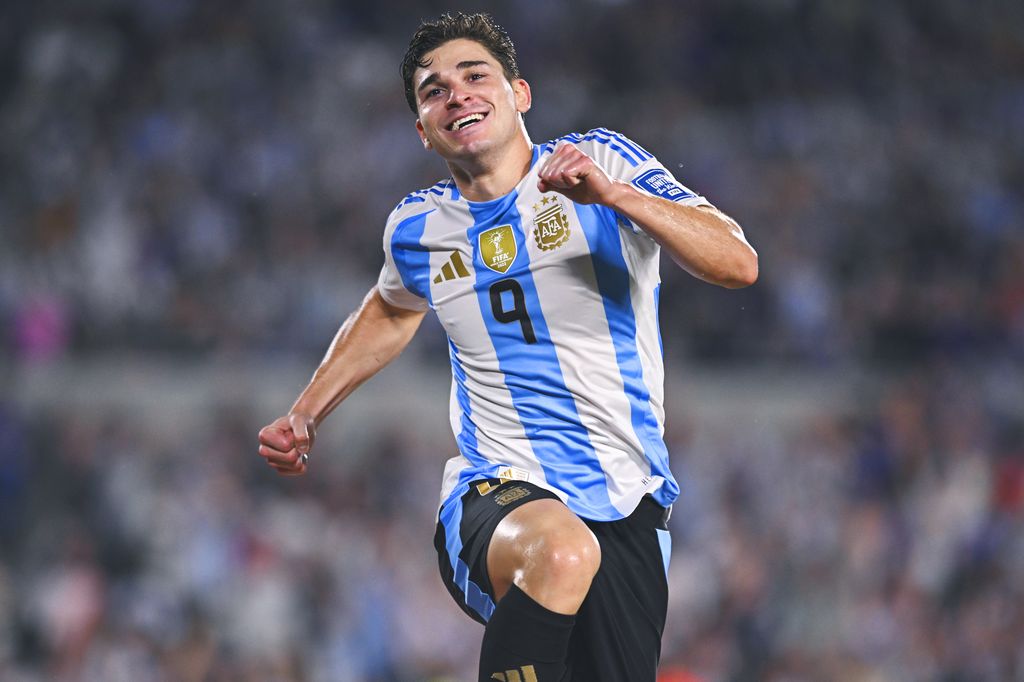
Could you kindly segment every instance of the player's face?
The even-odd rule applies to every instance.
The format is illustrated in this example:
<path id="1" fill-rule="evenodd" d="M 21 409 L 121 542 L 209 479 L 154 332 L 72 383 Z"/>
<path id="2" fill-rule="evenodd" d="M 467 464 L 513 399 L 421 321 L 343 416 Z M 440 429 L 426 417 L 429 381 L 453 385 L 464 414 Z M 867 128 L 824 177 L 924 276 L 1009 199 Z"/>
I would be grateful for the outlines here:
<path id="1" fill-rule="evenodd" d="M 519 78 L 510 82 L 505 76 L 499 63 L 480 43 L 466 39 L 455 39 L 423 55 L 428 67 L 417 69 L 413 76 L 418 110 L 417 130 L 426 147 L 434 149 L 447 160 L 469 159 L 502 147 L 516 137 L 523 125 L 520 115 L 530 108 L 530 92 L 527 82 Z"/>

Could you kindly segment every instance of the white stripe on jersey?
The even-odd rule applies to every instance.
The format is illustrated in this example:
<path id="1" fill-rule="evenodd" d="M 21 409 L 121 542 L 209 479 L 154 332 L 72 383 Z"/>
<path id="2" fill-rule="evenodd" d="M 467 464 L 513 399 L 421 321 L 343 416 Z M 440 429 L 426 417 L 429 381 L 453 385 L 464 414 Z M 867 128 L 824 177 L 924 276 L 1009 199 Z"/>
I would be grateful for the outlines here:
<path id="1" fill-rule="evenodd" d="M 658 300 L 660 281 L 659 271 L 658 244 L 644 235 L 633 235 L 622 231 L 622 253 L 635 280 L 631 292 L 634 313 L 636 317 L 638 349 L 643 369 L 644 384 L 649 388 L 651 404 L 659 423 L 664 425 L 664 393 L 663 386 L 664 366 L 658 316 Z"/>

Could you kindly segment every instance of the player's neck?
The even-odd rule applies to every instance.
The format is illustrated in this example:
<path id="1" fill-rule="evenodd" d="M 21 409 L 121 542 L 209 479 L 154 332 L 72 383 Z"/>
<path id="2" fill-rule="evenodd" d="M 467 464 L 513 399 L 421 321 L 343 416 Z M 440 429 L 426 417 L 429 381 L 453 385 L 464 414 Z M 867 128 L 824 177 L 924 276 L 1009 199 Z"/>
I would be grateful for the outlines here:
<path id="1" fill-rule="evenodd" d="M 506 195 L 512 191 L 530 170 L 533 153 L 533 147 L 528 136 L 524 135 L 515 138 L 508 146 L 482 157 L 466 160 L 449 161 L 448 165 L 459 191 L 468 201 L 489 201 Z"/>

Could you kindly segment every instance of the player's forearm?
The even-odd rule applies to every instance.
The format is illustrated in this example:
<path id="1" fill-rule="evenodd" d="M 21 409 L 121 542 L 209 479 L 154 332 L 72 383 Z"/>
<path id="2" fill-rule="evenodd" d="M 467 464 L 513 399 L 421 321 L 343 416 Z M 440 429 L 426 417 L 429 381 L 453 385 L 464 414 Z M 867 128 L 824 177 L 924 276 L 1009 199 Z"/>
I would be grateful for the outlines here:
<path id="1" fill-rule="evenodd" d="M 635 223 L 663 247 L 676 263 L 695 276 L 707 282 L 729 288 L 745 287 L 756 281 L 758 274 L 758 261 L 756 252 L 747 242 L 739 225 L 726 215 L 714 208 L 688 206 L 646 194 L 625 183 L 618 183 L 611 207 Z"/>
<path id="2" fill-rule="evenodd" d="M 399 355 L 413 337 L 423 318 L 425 313 L 396 308 L 385 302 L 375 286 L 368 294 L 361 305 L 342 325 L 310 382 L 293 405 L 291 412 L 311 415 L 318 424 L 353 391 Z"/>

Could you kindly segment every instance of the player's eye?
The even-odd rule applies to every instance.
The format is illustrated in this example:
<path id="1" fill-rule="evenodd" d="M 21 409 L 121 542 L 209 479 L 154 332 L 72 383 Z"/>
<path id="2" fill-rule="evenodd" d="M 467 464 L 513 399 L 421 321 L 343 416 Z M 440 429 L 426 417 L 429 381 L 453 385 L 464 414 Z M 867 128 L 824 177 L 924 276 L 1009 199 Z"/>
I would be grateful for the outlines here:
<path id="1" fill-rule="evenodd" d="M 485 78 L 486 74 L 480 73 L 472 73 L 469 77 L 470 82 L 471 81 L 476 81 Z"/>
<path id="2" fill-rule="evenodd" d="M 432 88 L 426 92 L 425 97 L 430 98 L 440 94 L 443 91 L 439 88 Z"/>

